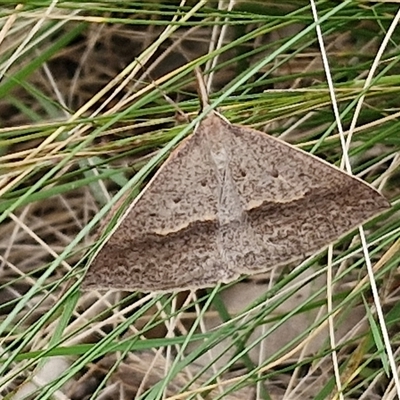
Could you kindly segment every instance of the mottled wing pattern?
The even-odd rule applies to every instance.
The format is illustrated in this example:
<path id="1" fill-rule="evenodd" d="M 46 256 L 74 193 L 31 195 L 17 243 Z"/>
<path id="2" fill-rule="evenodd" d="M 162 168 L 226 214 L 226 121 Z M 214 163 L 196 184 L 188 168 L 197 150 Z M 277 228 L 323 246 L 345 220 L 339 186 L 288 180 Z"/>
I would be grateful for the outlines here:
<path id="1" fill-rule="evenodd" d="M 390 206 L 389 202 L 373 188 L 362 181 L 309 154 L 261 132 L 223 122 L 225 143 L 231 155 L 229 167 L 247 217 L 239 236 L 235 227 L 227 233 L 228 237 L 225 242 L 233 245 L 225 251 L 232 254 L 231 264 L 237 273 L 249 274 L 259 272 L 300 259 L 317 251 Z M 240 236 L 241 252 L 237 251 L 237 242 Z"/>
<path id="2" fill-rule="evenodd" d="M 258 273 L 305 257 L 324 247 L 356 226 L 390 206 L 387 200 L 370 186 L 321 160 L 261 132 L 227 123 L 213 112 L 202 122 L 197 131 L 178 147 L 128 210 L 110 238 L 95 258 L 84 281 L 84 288 L 120 289 L 150 291 L 165 291 L 212 286 L 220 282 L 229 282 L 244 274 Z"/>
<path id="3" fill-rule="evenodd" d="M 110 288 L 147 291 L 206 286 L 211 282 L 233 279 L 237 276 L 221 264 L 221 255 L 217 243 L 218 221 L 218 182 L 208 154 L 201 146 L 204 139 L 204 130 L 202 124 L 194 134 L 185 140 L 172 154 L 127 211 L 109 239 L 94 259 L 83 282 L 83 289 L 98 288 L 106 289 Z"/>

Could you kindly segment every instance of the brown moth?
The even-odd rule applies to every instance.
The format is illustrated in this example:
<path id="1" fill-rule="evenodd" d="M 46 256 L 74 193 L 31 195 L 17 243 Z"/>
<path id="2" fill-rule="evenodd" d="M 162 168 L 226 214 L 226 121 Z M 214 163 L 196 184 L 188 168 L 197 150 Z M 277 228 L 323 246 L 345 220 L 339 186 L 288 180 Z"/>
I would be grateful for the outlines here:
<path id="1" fill-rule="evenodd" d="M 316 252 L 389 207 L 389 202 L 371 186 L 320 159 L 260 131 L 228 123 L 215 112 L 211 112 L 199 125 L 195 132 L 178 146 L 121 218 L 109 239 L 95 257 L 83 282 L 83 289 L 116 289 L 145 291 L 168 291 L 201 288 L 231 282 L 243 274 L 255 274 L 302 259 Z"/>

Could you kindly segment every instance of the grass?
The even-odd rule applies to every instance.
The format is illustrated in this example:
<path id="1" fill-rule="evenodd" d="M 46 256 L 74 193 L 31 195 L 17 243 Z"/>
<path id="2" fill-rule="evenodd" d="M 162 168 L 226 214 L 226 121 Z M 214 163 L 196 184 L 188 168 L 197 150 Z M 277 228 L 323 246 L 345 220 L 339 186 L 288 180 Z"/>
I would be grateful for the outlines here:
<path id="1" fill-rule="evenodd" d="M 395 398 L 400 389 L 396 372 L 398 347 L 399 184 L 399 133 L 398 97 L 400 92 L 396 25 L 398 10 L 395 3 L 321 2 L 316 5 L 321 31 L 319 35 L 310 3 L 239 2 L 219 10 L 215 2 L 137 2 L 126 1 L 72 2 L 28 1 L 17 6 L 0 0 L 0 228 L 2 269 L 0 295 L 0 391 L 7 398 L 84 398 L 191 399 L 296 398 L 327 399 Z M 121 197 L 134 198 L 176 145 L 191 132 L 201 116 L 193 68 L 200 66 L 211 83 L 210 102 L 230 121 L 268 132 L 343 168 L 347 157 L 353 173 L 378 188 L 392 202 L 392 208 L 334 244 L 333 248 L 306 261 L 293 270 L 279 270 L 207 290 L 166 295 L 119 292 L 80 292 L 79 286 L 88 264 L 88 255 L 101 241 L 95 231 Z M 177 118 L 177 109 L 188 119 Z"/>

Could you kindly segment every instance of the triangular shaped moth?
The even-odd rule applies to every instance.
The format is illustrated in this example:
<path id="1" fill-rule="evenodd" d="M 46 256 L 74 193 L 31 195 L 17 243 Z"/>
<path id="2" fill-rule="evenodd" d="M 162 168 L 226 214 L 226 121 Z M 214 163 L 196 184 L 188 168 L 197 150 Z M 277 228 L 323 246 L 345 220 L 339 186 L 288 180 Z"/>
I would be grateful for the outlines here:
<path id="1" fill-rule="evenodd" d="M 125 213 L 109 239 L 95 257 L 83 282 L 83 289 L 116 289 L 145 291 L 168 291 L 208 287 L 233 281 L 242 274 L 255 274 L 302 259 L 314 253 L 390 206 L 389 202 L 373 188 L 359 179 L 344 172 L 320 159 L 266 134 L 249 128 L 230 124 L 212 111 L 200 124 L 197 130 L 177 147 Z"/>

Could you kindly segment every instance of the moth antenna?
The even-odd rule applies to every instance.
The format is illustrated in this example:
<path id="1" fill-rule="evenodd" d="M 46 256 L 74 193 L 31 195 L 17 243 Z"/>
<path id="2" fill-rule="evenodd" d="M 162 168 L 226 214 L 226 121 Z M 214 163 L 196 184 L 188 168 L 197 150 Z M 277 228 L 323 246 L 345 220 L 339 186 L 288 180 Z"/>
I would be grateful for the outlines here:
<path id="1" fill-rule="evenodd" d="M 207 88 L 205 82 L 204 77 L 200 68 L 196 67 L 194 70 L 196 76 L 197 82 L 197 89 L 201 105 L 201 107 L 203 110 L 209 105 L 209 101 Z"/>
<path id="2" fill-rule="evenodd" d="M 146 76 L 147 76 L 151 79 L 151 84 L 159 91 L 164 98 L 175 110 L 177 116 L 179 116 L 179 120 L 184 120 L 182 121 L 190 122 L 190 119 L 185 113 L 172 98 L 168 96 L 166 92 L 162 89 L 158 83 L 159 78 L 158 80 L 154 79 L 153 78 L 149 72 L 145 72 L 139 79 L 140 80 L 144 79 L 142 78 Z M 137 59 L 136 58 L 136 62 L 140 65 L 143 70 L 145 69 L 142 63 Z"/>

